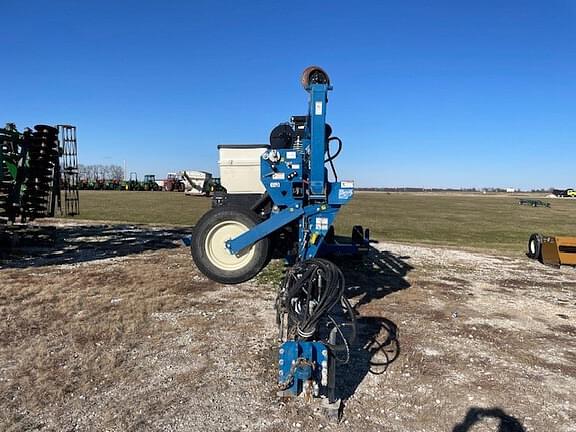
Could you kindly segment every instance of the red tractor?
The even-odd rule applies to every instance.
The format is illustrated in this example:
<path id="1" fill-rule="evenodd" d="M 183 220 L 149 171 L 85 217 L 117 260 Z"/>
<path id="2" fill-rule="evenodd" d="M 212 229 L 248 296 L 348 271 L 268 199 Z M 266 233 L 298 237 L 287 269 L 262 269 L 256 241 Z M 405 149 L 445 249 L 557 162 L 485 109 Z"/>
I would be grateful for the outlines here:
<path id="1" fill-rule="evenodd" d="M 185 184 L 181 178 L 176 174 L 170 172 L 167 176 L 166 180 L 164 182 L 164 190 L 169 192 L 173 191 L 180 192 L 184 192 L 185 190 Z"/>

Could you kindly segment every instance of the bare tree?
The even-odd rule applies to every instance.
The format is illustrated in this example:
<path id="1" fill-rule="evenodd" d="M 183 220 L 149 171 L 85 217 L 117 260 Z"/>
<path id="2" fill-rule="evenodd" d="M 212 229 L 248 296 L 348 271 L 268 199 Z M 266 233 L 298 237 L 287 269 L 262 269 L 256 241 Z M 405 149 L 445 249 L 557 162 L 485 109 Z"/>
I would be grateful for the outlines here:
<path id="1" fill-rule="evenodd" d="M 96 170 L 94 165 L 88 165 L 87 168 L 87 179 L 91 181 L 95 180 L 95 178 Z"/>
<path id="2" fill-rule="evenodd" d="M 88 166 L 81 164 L 78 165 L 79 178 L 83 180 L 89 180 Z"/>
<path id="3" fill-rule="evenodd" d="M 124 175 L 123 168 L 118 165 L 103 165 L 99 164 L 87 165 L 79 164 L 79 172 L 80 178 L 86 180 L 90 181 L 103 180 L 123 180 Z"/>
<path id="4" fill-rule="evenodd" d="M 124 176 L 124 172 L 122 167 L 118 165 L 111 165 L 108 167 L 109 175 L 109 179 L 113 180 L 117 180 L 119 181 L 123 180 Z"/>
<path id="5" fill-rule="evenodd" d="M 95 166 L 95 175 L 97 180 L 103 180 L 105 179 L 105 175 L 104 166 L 100 164 L 96 165 Z"/>

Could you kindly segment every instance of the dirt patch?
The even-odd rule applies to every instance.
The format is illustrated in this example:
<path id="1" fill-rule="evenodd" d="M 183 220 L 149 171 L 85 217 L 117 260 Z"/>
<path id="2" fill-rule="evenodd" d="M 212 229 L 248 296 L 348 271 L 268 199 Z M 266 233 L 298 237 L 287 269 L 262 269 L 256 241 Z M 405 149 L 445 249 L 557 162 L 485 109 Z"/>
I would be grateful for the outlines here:
<path id="1" fill-rule="evenodd" d="M 48 230 L 63 253 L 54 255 L 54 249 L 25 249 L 5 263 L 0 275 L 0 430 L 65 430 L 282 431 L 286 430 L 447 431 L 496 431 L 499 423 L 507 425 L 509 431 L 576 431 L 576 326 L 576 273 L 571 268 L 551 269 L 525 259 L 493 256 L 443 248 L 380 243 L 373 260 L 342 264 L 348 283 L 348 293 L 359 314 L 358 338 L 351 348 L 351 363 L 338 368 L 338 392 L 345 402 L 341 424 L 329 423 L 316 408 L 298 400 L 281 403 L 275 395 L 277 345 L 273 305 L 275 289 L 269 282 L 281 266 L 272 269 L 270 279 L 227 287 L 210 282 L 194 268 L 187 249 L 178 243 L 182 232 L 166 229 L 104 224 L 100 227 L 71 224 Z M 75 243 L 83 245 L 79 250 L 67 250 Z"/>

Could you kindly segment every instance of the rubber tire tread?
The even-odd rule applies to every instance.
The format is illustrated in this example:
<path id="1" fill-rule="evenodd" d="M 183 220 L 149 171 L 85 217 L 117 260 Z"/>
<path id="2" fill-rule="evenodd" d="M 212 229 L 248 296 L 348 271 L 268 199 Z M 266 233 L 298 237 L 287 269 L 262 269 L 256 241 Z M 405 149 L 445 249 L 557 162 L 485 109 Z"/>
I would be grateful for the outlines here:
<path id="1" fill-rule="evenodd" d="M 225 271 L 213 265 L 206 255 L 204 247 L 207 235 L 211 228 L 221 222 L 229 220 L 234 220 L 242 223 L 251 228 L 259 223 L 257 215 L 249 209 L 231 206 L 215 207 L 203 215 L 195 226 L 192 237 L 191 250 L 192 256 L 196 265 L 201 272 L 211 280 L 224 284 L 236 284 L 244 282 L 251 279 L 258 274 L 269 261 L 271 252 L 271 243 L 268 237 L 260 240 L 254 245 L 255 249 L 253 258 L 244 268 L 232 271 Z"/>
<path id="2" fill-rule="evenodd" d="M 542 246 L 542 238 L 540 234 L 536 233 L 535 233 L 530 236 L 530 237 L 528 241 L 528 250 L 526 255 L 530 258 L 533 259 L 541 260 Z M 535 244 L 535 249 L 534 253 L 532 253 L 531 248 L 531 244 L 534 240 Z"/>

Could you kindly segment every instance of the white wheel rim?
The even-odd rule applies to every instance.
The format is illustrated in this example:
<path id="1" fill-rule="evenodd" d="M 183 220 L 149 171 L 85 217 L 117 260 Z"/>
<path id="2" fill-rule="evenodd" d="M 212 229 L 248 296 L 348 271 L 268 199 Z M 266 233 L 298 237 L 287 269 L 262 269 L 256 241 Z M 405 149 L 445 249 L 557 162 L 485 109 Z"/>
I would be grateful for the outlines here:
<path id="1" fill-rule="evenodd" d="M 210 229 L 206 237 L 205 244 L 205 250 L 207 257 L 214 266 L 226 271 L 232 271 L 241 269 L 250 263 L 255 253 L 255 246 L 248 248 L 236 255 L 231 254 L 225 246 L 226 241 L 230 240 L 247 231 L 249 228 L 245 225 L 237 221 L 230 220 L 221 222 Z"/>
<path id="2" fill-rule="evenodd" d="M 533 254 L 535 254 L 536 251 L 535 242 L 533 239 L 530 243 L 530 252 Z"/>

